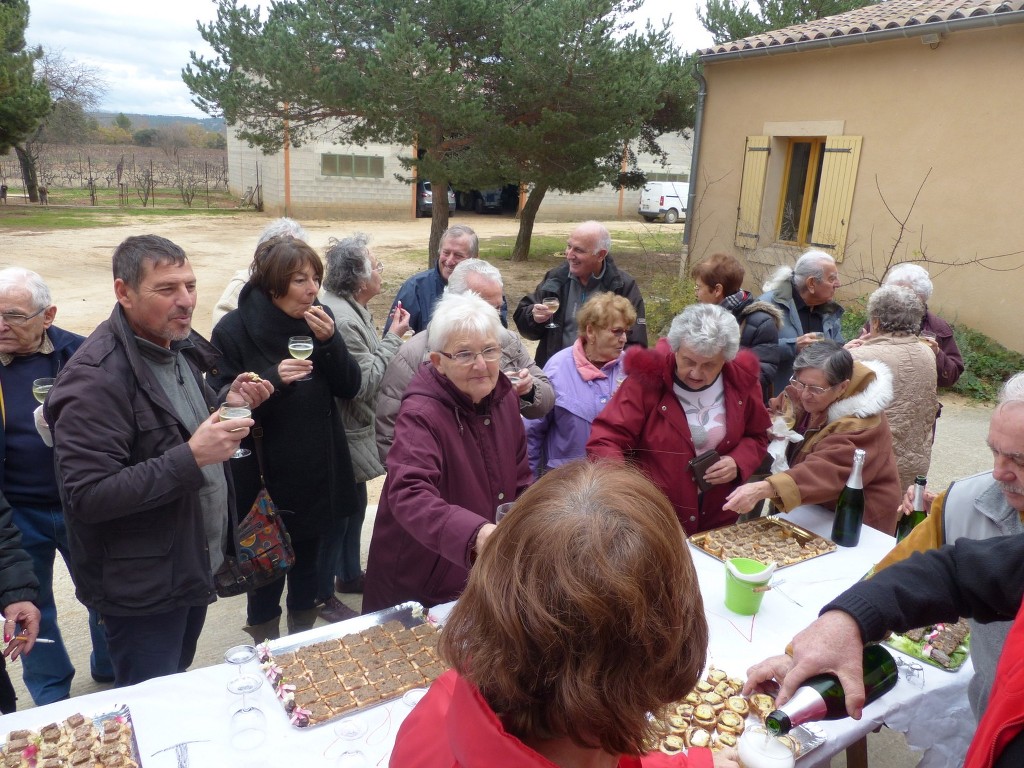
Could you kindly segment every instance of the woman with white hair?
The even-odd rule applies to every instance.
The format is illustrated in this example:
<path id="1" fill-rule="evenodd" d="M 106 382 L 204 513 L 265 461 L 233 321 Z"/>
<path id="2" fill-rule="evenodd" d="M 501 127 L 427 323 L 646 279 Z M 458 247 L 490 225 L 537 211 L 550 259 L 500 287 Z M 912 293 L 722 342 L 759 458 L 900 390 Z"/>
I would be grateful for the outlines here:
<path id="1" fill-rule="evenodd" d="M 913 291 L 898 285 L 886 285 L 873 292 L 868 301 L 869 333 L 848 343 L 847 347 L 856 361 L 874 360 L 885 364 L 893 375 L 893 401 L 886 409 L 893 440 L 893 447 L 899 472 L 901 489 L 910 486 L 918 475 L 927 475 L 931 453 L 933 426 L 939 407 L 936 389 L 936 375 L 934 355 L 917 337 L 925 306 Z"/>
<path id="2" fill-rule="evenodd" d="M 921 339 L 934 353 L 938 387 L 952 387 L 958 380 L 964 369 L 964 363 L 959 349 L 956 343 L 952 326 L 927 308 L 932 295 L 934 287 L 928 272 L 919 265 L 911 263 L 902 263 L 893 267 L 886 275 L 882 285 L 895 285 L 909 288 L 919 297 L 924 306 L 924 314 L 917 332 Z M 868 334 L 870 321 L 862 329 L 862 337 Z"/>
<path id="3" fill-rule="evenodd" d="M 367 504 L 367 482 L 385 473 L 377 455 L 374 434 L 374 418 L 376 405 L 386 367 L 402 343 L 402 335 L 409 330 L 409 313 L 398 305 L 393 311 L 389 331 L 381 338 L 378 334 L 368 307 L 369 301 L 381 293 L 383 263 L 369 252 L 367 235 L 358 233 L 340 241 L 332 238 L 326 252 L 322 302 L 334 313 L 336 326 L 352 357 L 359 366 L 362 378 L 358 394 L 352 399 L 338 399 L 337 406 L 344 424 L 356 483 L 357 509 L 348 516 L 338 519 L 336 528 L 323 536 L 318 571 L 318 599 L 321 617 L 330 622 L 351 618 L 355 613 L 335 597 L 335 591 L 349 594 L 362 593 L 364 580 L 360 560 L 360 537 Z"/>
<path id="4" fill-rule="evenodd" d="M 531 481 L 518 396 L 509 380 L 499 369 L 501 324 L 496 309 L 475 294 L 445 294 L 435 308 L 428 331 L 430 361 L 421 366 L 406 389 L 395 427 L 394 443 L 388 455 L 388 473 L 372 533 L 362 609 L 367 613 L 414 599 L 427 607 L 456 599 L 464 588 L 470 567 L 495 527 L 497 507 L 514 501 Z"/>
<path id="5" fill-rule="evenodd" d="M 780 267 L 763 286 L 764 292 L 758 300 L 773 304 L 782 312 L 783 318 L 778 334 L 780 357 L 774 381 L 774 394 L 780 394 L 786 388 L 793 371 L 793 361 L 802 350 L 811 344 L 824 339 L 843 342 L 841 320 L 844 309 L 834 301 L 835 292 L 841 285 L 836 263 L 833 257 L 821 250 L 809 250 L 800 256 L 793 268 Z"/>
<path id="6" fill-rule="evenodd" d="M 667 339 L 660 340 L 654 350 L 635 348 L 626 353 L 625 368 L 628 376 L 610 402 L 593 423 L 587 447 L 588 456 L 632 461 L 670 498 L 683 529 L 690 534 L 736 522 L 736 515 L 721 508 L 729 492 L 750 477 L 766 456 L 770 418 L 762 402 L 759 360 L 747 350 L 739 351 L 739 326 L 731 313 L 716 304 L 692 304 L 673 320 Z"/>

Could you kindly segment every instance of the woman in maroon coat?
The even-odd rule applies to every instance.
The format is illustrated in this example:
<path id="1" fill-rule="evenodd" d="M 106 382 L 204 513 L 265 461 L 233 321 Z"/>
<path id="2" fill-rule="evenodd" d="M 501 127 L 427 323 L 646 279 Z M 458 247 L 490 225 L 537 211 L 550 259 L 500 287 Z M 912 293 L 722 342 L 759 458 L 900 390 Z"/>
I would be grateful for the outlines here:
<path id="1" fill-rule="evenodd" d="M 427 607 L 456 599 L 464 588 L 470 567 L 495 526 L 496 507 L 514 501 L 531 480 L 518 396 L 499 368 L 501 327 L 496 310 L 475 294 L 447 295 L 438 303 L 428 330 L 430 354 L 406 389 L 395 427 L 395 438 L 386 463 L 388 472 L 372 534 L 364 589 L 363 612 L 367 613 L 414 599 Z"/>
<path id="2" fill-rule="evenodd" d="M 747 351 L 739 352 L 739 328 L 732 314 L 716 305 L 698 304 L 689 306 L 673 320 L 667 339 L 661 340 L 654 350 L 635 349 L 627 353 L 625 364 L 628 377 L 593 425 L 587 447 L 588 456 L 625 459 L 637 464 L 669 498 L 687 535 L 736 522 L 736 514 L 721 509 L 729 492 L 749 478 L 766 456 L 770 418 L 762 402 L 758 359 Z M 720 456 L 703 471 L 706 490 L 700 491 L 689 461 L 711 450 Z"/>

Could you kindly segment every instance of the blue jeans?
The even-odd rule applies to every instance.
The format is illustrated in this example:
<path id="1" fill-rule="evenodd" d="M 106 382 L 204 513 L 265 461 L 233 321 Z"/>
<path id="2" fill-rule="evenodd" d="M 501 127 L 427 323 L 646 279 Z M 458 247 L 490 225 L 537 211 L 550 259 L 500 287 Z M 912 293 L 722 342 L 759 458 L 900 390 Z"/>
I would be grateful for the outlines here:
<path id="1" fill-rule="evenodd" d="M 336 518 L 329 529 L 322 535 L 318 557 L 318 602 L 324 602 L 335 595 L 334 586 L 336 576 L 342 581 L 353 581 L 361 575 L 361 530 L 364 522 L 368 500 L 366 482 L 358 482 L 356 486 L 356 497 L 357 509 L 349 516 Z"/>
<path id="2" fill-rule="evenodd" d="M 21 657 L 24 683 L 37 707 L 68 698 L 75 671 L 64 644 L 57 622 L 57 612 L 53 592 L 53 568 L 56 551 L 60 552 L 66 565 L 70 563 L 68 540 L 63 513 L 60 508 L 38 508 L 16 505 L 13 509 L 13 522 L 21 533 L 22 547 L 30 556 L 35 574 L 40 584 L 37 598 L 34 602 L 41 612 L 40 637 L 54 639 L 54 644 L 37 643 L 30 654 Z M 111 677 L 113 673 L 105 635 L 98 613 L 89 609 L 89 627 L 93 651 L 90 657 L 91 672 L 98 676 Z"/>

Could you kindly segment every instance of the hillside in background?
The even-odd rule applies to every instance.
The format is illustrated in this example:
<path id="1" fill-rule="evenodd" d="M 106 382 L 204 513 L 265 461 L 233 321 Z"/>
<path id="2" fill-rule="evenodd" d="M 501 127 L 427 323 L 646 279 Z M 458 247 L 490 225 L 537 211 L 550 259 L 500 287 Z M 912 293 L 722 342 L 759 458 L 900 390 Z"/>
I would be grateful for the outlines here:
<path id="1" fill-rule="evenodd" d="M 124 113 L 131 121 L 134 130 L 148 128 L 159 129 L 177 125 L 197 125 L 208 131 L 224 134 L 225 130 L 225 124 L 223 118 L 206 117 L 200 118 L 166 115 L 150 115 L 131 113 Z M 119 113 L 111 112 L 96 111 L 87 113 L 89 117 L 95 118 L 102 125 L 110 125 Z"/>

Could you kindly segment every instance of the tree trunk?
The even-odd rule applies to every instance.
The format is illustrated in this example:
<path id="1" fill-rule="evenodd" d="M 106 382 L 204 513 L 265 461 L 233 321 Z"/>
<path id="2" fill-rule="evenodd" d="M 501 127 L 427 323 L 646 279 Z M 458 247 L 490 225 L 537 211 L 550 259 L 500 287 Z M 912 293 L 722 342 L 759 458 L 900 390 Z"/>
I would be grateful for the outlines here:
<path id="1" fill-rule="evenodd" d="M 24 185 L 30 201 L 34 203 L 39 202 L 38 189 L 38 183 L 36 163 L 36 156 L 28 144 L 24 145 L 16 145 L 14 148 L 20 163 Z"/>
<path id="2" fill-rule="evenodd" d="M 547 190 L 548 186 L 537 184 L 531 191 L 520 213 L 520 223 L 516 241 L 511 258 L 511 262 L 524 262 L 528 260 L 533 228 L 537 213 Z"/>
<path id="3" fill-rule="evenodd" d="M 428 245 L 429 250 L 428 263 L 428 268 L 432 268 L 436 265 L 439 254 L 439 246 L 442 236 L 448 227 L 450 212 L 447 193 L 448 187 L 448 180 L 431 179 L 432 199 L 432 208 L 431 227 Z M 436 190 L 442 190 L 439 196 Z"/>

